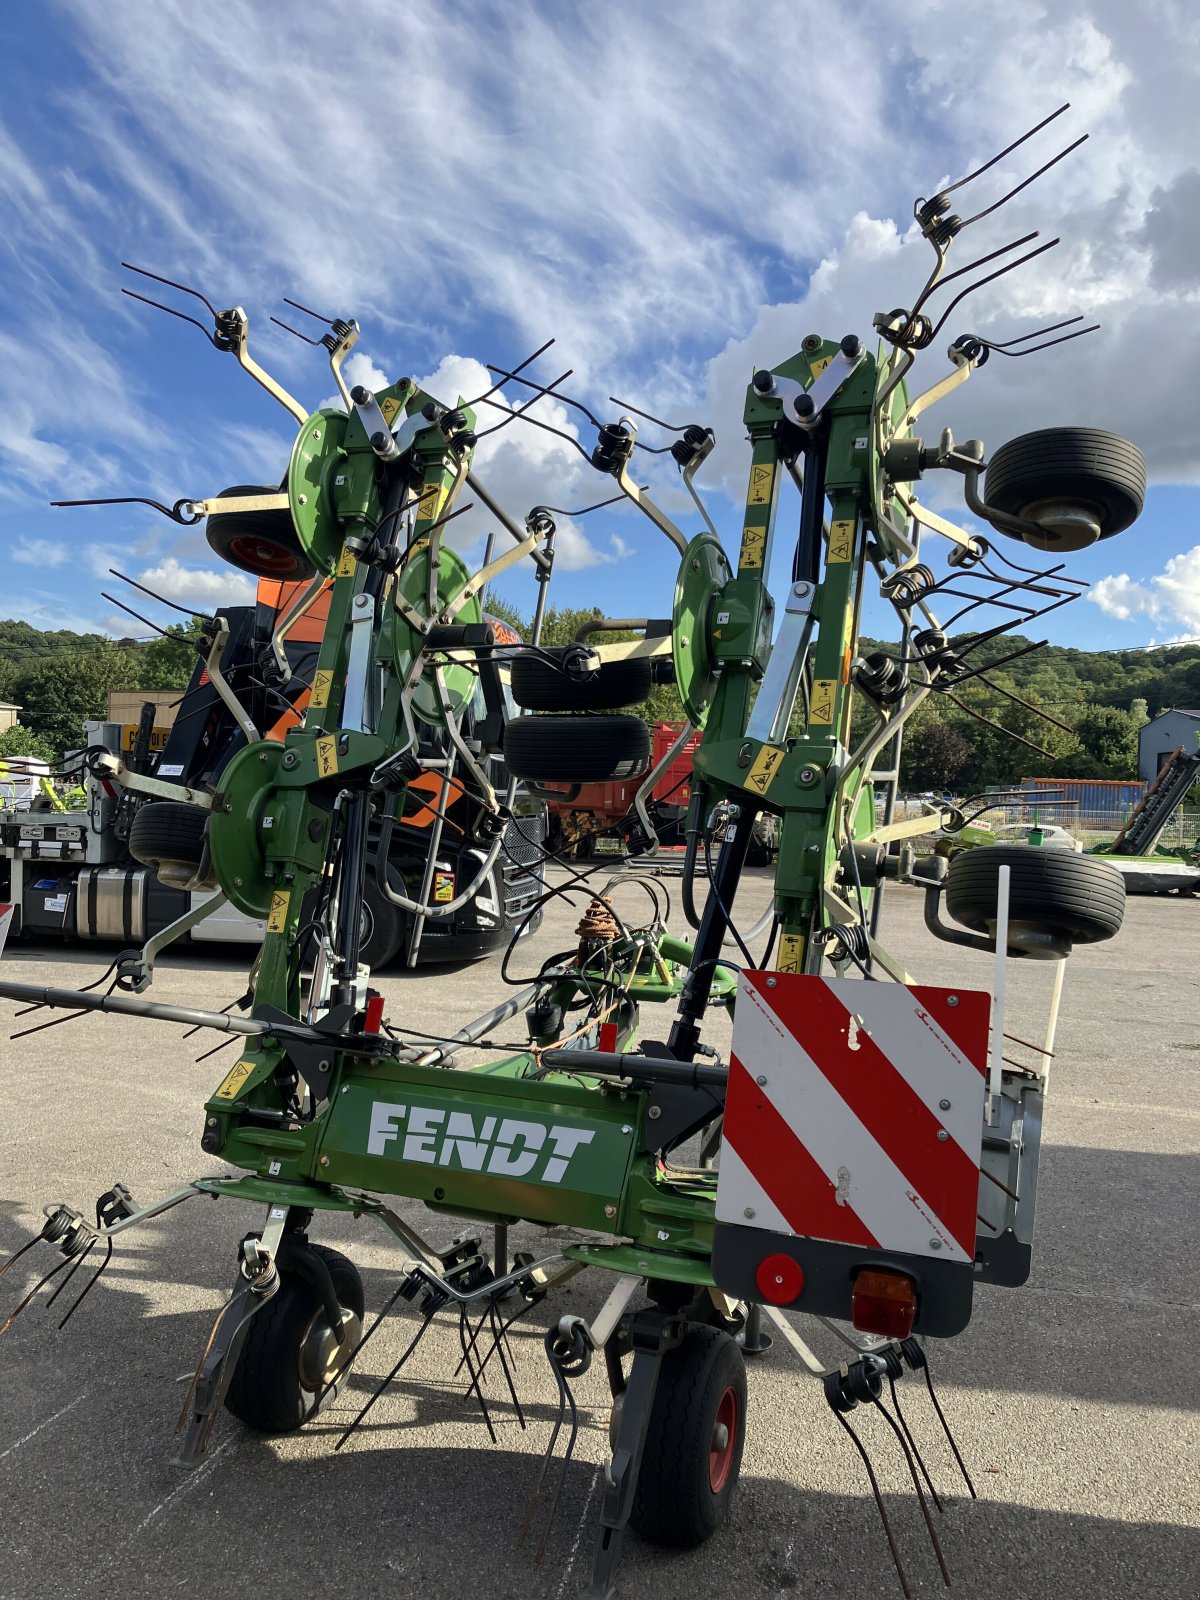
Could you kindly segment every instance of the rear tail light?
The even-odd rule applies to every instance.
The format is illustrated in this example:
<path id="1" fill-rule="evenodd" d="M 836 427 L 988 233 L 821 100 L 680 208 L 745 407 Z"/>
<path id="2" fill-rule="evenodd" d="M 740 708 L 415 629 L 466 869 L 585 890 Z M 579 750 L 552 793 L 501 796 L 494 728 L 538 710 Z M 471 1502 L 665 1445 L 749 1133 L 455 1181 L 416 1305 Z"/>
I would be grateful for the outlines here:
<path id="1" fill-rule="evenodd" d="M 793 1258 L 783 1253 L 774 1253 L 761 1260 L 755 1274 L 756 1286 L 764 1302 L 777 1305 L 791 1304 L 798 1298 L 804 1287 L 804 1271 Z"/>
<path id="2" fill-rule="evenodd" d="M 917 1306 L 917 1293 L 914 1281 L 905 1274 L 894 1270 L 868 1268 L 859 1272 L 855 1278 L 852 1296 L 852 1322 L 855 1330 L 897 1339 L 907 1338 L 912 1332 Z"/>

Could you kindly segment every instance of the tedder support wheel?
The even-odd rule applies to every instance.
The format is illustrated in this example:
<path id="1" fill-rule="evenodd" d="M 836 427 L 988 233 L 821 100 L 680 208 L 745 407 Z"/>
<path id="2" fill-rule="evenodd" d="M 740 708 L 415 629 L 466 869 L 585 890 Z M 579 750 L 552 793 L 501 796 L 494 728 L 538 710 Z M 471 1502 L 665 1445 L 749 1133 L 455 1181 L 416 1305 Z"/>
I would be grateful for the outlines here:
<path id="1" fill-rule="evenodd" d="M 504 734 L 504 759 L 512 775 L 538 783 L 584 783 L 622 780 L 640 776 L 649 765 L 650 751 L 648 725 L 640 718 L 628 715 L 522 716 L 507 722 Z"/>
<path id="2" fill-rule="evenodd" d="M 128 840 L 129 853 L 139 862 L 155 869 L 161 883 L 185 889 L 212 886 L 195 882 L 204 854 L 207 810 L 186 803 L 163 800 L 143 804 L 133 817 Z"/>
<path id="3" fill-rule="evenodd" d="M 1111 865 L 1063 848 L 1022 845 L 996 845 L 961 851 L 952 857 L 946 877 L 945 896 L 948 914 L 970 930 L 995 935 L 999 867 L 1010 867 L 1010 944 L 1017 943 L 1015 924 L 1051 934 L 1074 943 L 1095 943 L 1113 937 L 1121 927 L 1125 909 L 1124 877 Z"/>
<path id="4" fill-rule="evenodd" d="M 336 1376 L 339 1348 L 316 1286 L 298 1272 L 281 1267 L 278 1292 L 251 1319 L 244 1344 L 227 1392 L 225 1406 L 241 1421 L 258 1432 L 276 1434 L 296 1431 L 312 1412 L 318 1393 Z M 348 1333 L 341 1350 L 352 1350 L 360 1338 L 364 1307 L 364 1290 L 358 1271 L 343 1254 L 327 1247 L 306 1244 L 304 1249 L 320 1258 L 328 1269 Z"/>
<path id="5" fill-rule="evenodd" d="M 307 580 L 315 574 L 315 568 L 303 548 L 289 508 L 212 514 L 207 521 L 206 538 L 213 551 L 236 567 L 259 577 L 288 581 Z M 278 486 L 236 485 L 222 491 L 222 497 L 274 494 L 279 492 Z"/>
<path id="6" fill-rule="evenodd" d="M 1094 522 L 1101 540 L 1121 532 L 1134 522 L 1142 510 L 1146 489 L 1146 464 L 1138 447 L 1120 436 L 1103 430 L 1079 427 L 1046 429 L 1017 437 L 1001 446 L 992 456 L 985 477 L 985 499 L 997 509 L 1043 526 L 1044 539 L 1026 538 L 1046 550 L 1069 550 L 1090 543 L 1097 533 L 1078 533 L 1069 516 L 1059 525 L 1064 508 L 1078 507 Z"/>
<path id="7" fill-rule="evenodd" d="M 692 1326 L 679 1346 L 663 1356 L 631 1517 L 631 1525 L 646 1539 L 665 1545 L 690 1549 L 711 1537 L 725 1521 L 740 1471 L 744 1441 L 747 1393 L 743 1354 L 729 1333 L 712 1327 Z"/>
<path id="8" fill-rule="evenodd" d="M 538 711 L 588 711 L 614 709 L 638 704 L 648 697 L 652 684 L 652 670 L 648 657 L 603 662 L 597 671 L 582 679 L 570 675 L 563 664 L 571 647 L 544 650 L 542 657 L 529 652 L 514 655 L 511 666 L 511 684 L 514 701 L 523 708 Z"/>

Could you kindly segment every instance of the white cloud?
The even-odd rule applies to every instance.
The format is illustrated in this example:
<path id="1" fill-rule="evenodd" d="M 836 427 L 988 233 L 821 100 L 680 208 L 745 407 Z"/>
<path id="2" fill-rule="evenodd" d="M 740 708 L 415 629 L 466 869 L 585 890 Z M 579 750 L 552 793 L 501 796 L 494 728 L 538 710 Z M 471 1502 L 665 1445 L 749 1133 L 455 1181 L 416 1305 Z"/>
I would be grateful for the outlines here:
<path id="1" fill-rule="evenodd" d="M 135 574 L 139 582 L 168 598 L 184 604 L 197 603 L 202 610 L 214 605 L 235 605 L 253 603 L 257 580 L 228 566 L 214 569 L 188 567 L 173 557 L 167 557 Z"/>
<path id="2" fill-rule="evenodd" d="M 58 568 L 68 561 L 69 551 L 62 543 L 49 539 L 44 539 L 23 537 L 19 539 L 9 553 L 11 559 L 19 564 L 40 568 Z"/>
<path id="3" fill-rule="evenodd" d="M 1168 559 L 1163 571 L 1144 580 L 1136 580 L 1124 573 L 1107 576 L 1096 583 L 1087 597 L 1107 614 L 1123 622 L 1139 616 L 1180 626 L 1185 630 L 1181 637 L 1191 637 L 1200 631 L 1200 544 Z"/>

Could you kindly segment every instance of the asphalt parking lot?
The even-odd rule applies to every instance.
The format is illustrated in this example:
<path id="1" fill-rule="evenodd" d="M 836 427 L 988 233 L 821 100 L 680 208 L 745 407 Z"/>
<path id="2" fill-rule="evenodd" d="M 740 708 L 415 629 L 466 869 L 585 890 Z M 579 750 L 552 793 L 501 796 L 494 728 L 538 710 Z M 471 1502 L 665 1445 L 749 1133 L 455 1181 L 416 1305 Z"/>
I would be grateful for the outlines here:
<path id="1" fill-rule="evenodd" d="M 333 1443 L 412 1334 L 408 1315 L 386 1322 L 334 1405 L 297 1435 L 264 1440 L 222 1415 L 202 1467 L 186 1475 L 171 1467 L 174 1423 L 193 1367 L 232 1279 L 236 1242 L 259 1215 L 236 1203 L 197 1200 L 126 1235 L 106 1276 L 62 1334 L 37 1302 L 0 1341 L 0 1598 L 18 1600 L 225 1594 L 266 1600 L 336 1591 L 560 1599 L 584 1587 L 595 1533 L 609 1415 L 602 1363 L 578 1383 L 581 1434 L 543 1561 L 516 1540 L 556 1406 L 540 1333 L 563 1309 L 595 1310 L 606 1292 L 603 1274 L 585 1273 L 513 1332 L 526 1433 L 496 1390 L 496 1445 L 457 1378 L 458 1331 L 438 1325 L 342 1451 Z M 1117 940 L 1074 954 L 1068 972 L 1045 1134 L 1034 1277 L 1023 1290 L 979 1289 L 973 1323 L 956 1341 L 928 1341 L 932 1369 L 980 1497 L 971 1504 L 916 1388 L 905 1409 L 948 1501 L 940 1530 L 955 1588 L 973 1598 L 1194 1596 L 1200 1571 L 1197 1337 L 1200 1110 L 1200 906 L 1191 901 L 1136 899 Z M 0 1001 L 0 1261 L 28 1237 L 48 1200 L 84 1208 L 117 1178 L 143 1203 L 215 1168 L 199 1149 L 200 1107 L 232 1055 L 195 1063 L 206 1043 L 176 1027 L 94 1014 L 10 1044 L 14 1005 Z M 781 1343 L 750 1366 L 750 1426 L 732 1521 L 707 1547 L 682 1555 L 627 1541 L 620 1590 L 630 1600 L 690 1600 L 701 1592 L 857 1600 L 900 1593 L 861 1466 L 796 1357 Z M 382 978 L 394 1021 L 450 1032 L 501 998 L 497 961 Z M 988 985 L 988 958 L 936 943 L 923 928 L 916 891 L 889 890 L 883 938 L 923 982 Z M 879 1418 L 863 1422 L 915 1594 L 942 1590 L 904 1467 Z M 243 988 L 247 953 L 202 950 L 163 961 L 154 998 L 220 1007 Z M 393 1288 L 400 1255 L 370 1223 L 327 1219 L 314 1236 L 349 1250 L 364 1273 L 370 1310 Z M 65 986 L 90 981 L 105 963 L 99 951 L 13 946 L 3 958 L 6 977 Z M 1040 1032 L 1051 971 L 1031 963 L 1011 968 L 1011 1031 Z M 555 902 L 518 972 L 569 944 L 578 911 Z M 0 1282 L 0 1321 L 56 1258 L 41 1245 Z M 767 900 L 766 874 L 754 873 L 738 902 L 739 921 L 750 922 Z M 404 1213 L 439 1244 L 456 1228 L 413 1207 Z M 546 1252 L 549 1230 L 521 1228 L 512 1243 Z"/>

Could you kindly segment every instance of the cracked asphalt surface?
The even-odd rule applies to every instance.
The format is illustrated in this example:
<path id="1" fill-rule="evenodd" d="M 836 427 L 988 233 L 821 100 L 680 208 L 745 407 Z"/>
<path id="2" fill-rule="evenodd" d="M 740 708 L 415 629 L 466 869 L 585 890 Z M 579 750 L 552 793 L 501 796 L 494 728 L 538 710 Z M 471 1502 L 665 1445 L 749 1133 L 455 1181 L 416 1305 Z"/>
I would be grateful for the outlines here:
<path id="1" fill-rule="evenodd" d="M 541 1333 L 563 1310 L 595 1311 L 607 1290 L 604 1274 L 585 1272 L 513 1330 L 526 1432 L 493 1382 L 494 1445 L 458 1378 L 458 1329 L 440 1321 L 343 1450 L 335 1440 L 412 1335 L 411 1312 L 388 1320 L 333 1405 L 297 1434 L 267 1440 L 222 1414 L 203 1466 L 186 1475 L 169 1465 L 185 1386 L 231 1281 L 237 1241 L 259 1214 L 246 1206 L 196 1200 L 125 1235 L 101 1284 L 61 1334 L 37 1300 L 0 1341 L 0 1598 L 11 1600 L 222 1593 L 265 1600 L 339 1590 L 560 1600 L 583 1589 L 596 1533 L 609 1414 L 602 1362 L 577 1384 L 581 1430 L 543 1560 L 517 1537 L 557 1404 Z M 1119 938 L 1071 957 L 1046 1120 L 1034 1276 L 1024 1289 L 979 1288 L 973 1322 L 958 1340 L 927 1342 L 932 1369 L 980 1497 L 970 1503 L 916 1385 L 901 1392 L 947 1508 L 939 1529 L 956 1588 L 978 1599 L 1194 1596 L 1200 1571 L 1197 1337 L 1200 1110 L 1200 906 L 1188 900 L 1133 899 Z M 13 1004 L 0 1001 L 0 1261 L 31 1235 L 46 1201 L 65 1200 L 84 1209 L 118 1177 L 144 1203 L 215 1167 L 198 1147 L 201 1106 L 232 1054 L 196 1064 L 204 1043 L 174 1027 L 94 1014 L 11 1043 Z M 699 1591 L 854 1600 L 900 1593 L 861 1465 L 793 1353 L 780 1341 L 749 1366 L 749 1416 L 744 1465 L 729 1525 L 703 1549 L 681 1554 L 627 1540 L 618 1591 L 629 1600 L 692 1600 Z M 497 962 L 382 975 L 391 1016 L 407 1025 L 451 1032 L 501 997 Z M 889 889 L 883 938 L 921 981 L 987 987 L 989 958 L 935 943 L 923 927 L 918 893 Z M 903 1462 L 879 1417 L 862 1420 L 915 1595 L 942 1590 Z M 199 949 L 163 959 L 152 996 L 211 1008 L 241 992 L 249 952 Z M 313 1236 L 352 1253 L 376 1308 L 394 1285 L 400 1254 L 371 1223 L 321 1217 Z M 67 986 L 91 980 L 109 958 L 99 949 L 15 945 L 2 962 L 8 978 Z M 1051 970 L 1019 963 L 1011 969 L 1010 1029 L 1040 1036 Z M 568 945 L 579 912 L 555 901 L 517 972 Z M 0 1282 L 0 1320 L 57 1258 L 41 1245 Z M 736 909 L 743 927 L 767 904 L 767 874 L 749 873 Z M 405 1216 L 439 1244 L 457 1231 L 454 1222 L 402 1205 Z M 514 1228 L 512 1247 L 554 1248 L 549 1229 Z M 715 1019 L 706 1036 L 724 1051 L 729 1028 Z M 829 1356 L 828 1339 L 795 1322 Z"/>

